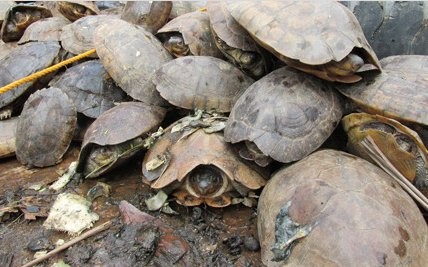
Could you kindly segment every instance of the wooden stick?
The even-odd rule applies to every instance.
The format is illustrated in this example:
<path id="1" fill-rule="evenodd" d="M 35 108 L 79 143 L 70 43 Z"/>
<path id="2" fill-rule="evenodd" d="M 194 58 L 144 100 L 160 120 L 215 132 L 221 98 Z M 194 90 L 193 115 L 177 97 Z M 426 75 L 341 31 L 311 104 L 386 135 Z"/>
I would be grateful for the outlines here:
<path id="1" fill-rule="evenodd" d="M 30 267 L 35 265 L 64 250 L 80 241 L 81 241 L 91 236 L 103 231 L 107 229 L 111 226 L 112 222 L 108 221 L 96 227 L 69 241 L 58 247 L 46 254 L 25 264 L 21 267 Z"/>

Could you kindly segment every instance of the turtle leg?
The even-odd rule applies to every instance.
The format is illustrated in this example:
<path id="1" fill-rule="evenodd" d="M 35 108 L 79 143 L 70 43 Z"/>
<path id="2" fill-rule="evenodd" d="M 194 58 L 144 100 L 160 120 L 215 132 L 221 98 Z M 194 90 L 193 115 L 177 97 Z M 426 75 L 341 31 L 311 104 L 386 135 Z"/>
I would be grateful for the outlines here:
<path id="1" fill-rule="evenodd" d="M 221 208 L 224 207 L 231 205 L 232 201 L 231 202 L 231 197 L 227 195 L 223 195 L 213 198 L 207 198 L 205 199 L 205 203 L 209 206 L 217 208 Z"/>

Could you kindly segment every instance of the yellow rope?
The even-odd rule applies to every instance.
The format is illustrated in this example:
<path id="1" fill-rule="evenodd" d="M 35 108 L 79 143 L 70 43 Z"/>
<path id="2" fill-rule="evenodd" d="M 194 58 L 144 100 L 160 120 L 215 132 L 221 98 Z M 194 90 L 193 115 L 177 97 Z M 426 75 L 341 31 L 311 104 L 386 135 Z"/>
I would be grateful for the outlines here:
<path id="1" fill-rule="evenodd" d="M 71 58 L 70 58 L 52 66 L 45 69 L 37 72 L 13 82 L 5 86 L 0 88 L 0 94 L 2 94 L 14 88 L 23 84 L 37 79 L 45 75 L 57 70 L 62 67 L 86 57 L 87 57 L 96 52 L 96 51 L 97 50 L 93 49 L 88 51 Z"/>

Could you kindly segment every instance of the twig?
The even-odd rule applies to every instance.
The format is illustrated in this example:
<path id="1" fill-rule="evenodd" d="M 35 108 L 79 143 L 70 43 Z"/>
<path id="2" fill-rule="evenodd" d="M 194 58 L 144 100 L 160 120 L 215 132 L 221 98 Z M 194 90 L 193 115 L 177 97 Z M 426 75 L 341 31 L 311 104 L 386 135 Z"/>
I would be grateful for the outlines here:
<path id="1" fill-rule="evenodd" d="M 92 229 L 73 239 L 56 248 L 48 253 L 34 260 L 29 262 L 22 266 L 23 267 L 30 267 L 41 262 L 58 253 L 63 250 L 64 250 L 78 242 L 83 240 L 91 236 L 103 231 L 107 229 L 111 226 L 112 222 L 108 221 Z"/>

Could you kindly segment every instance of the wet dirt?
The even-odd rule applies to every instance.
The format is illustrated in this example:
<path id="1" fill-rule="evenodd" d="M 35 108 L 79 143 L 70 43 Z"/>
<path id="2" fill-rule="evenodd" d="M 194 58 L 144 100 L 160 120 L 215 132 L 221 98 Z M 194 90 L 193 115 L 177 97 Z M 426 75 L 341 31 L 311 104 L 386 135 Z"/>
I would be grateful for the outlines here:
<path id="1" fill-rule="evenodd" d="M 43 262 L 37 266 L 50 266 L 61 259 L 72 266 L 221 266 L 261 266 L 260 253 L 256 230 L 256 207 L 248 208 L 241 204 L 219 209 L 204 206 L 192 207 L 183 207 L 170 200 L 170 207 L 179 213 L 176 215 L 170 215 L 158 212 L 148 211 L 144 201 L 156 193 L 142 182 L 141 171 L 142 154 L 138 156 L 121 167 L 100 178 L 88 180 L 70 187 L 66 191 L 84 196 L 98 182 L 103 182 L 111 186 L 111 195 L 98 197 L 92 204 L 92 210 L 100 216 L 100 220 L 96 222 L 95 226 L 110 220 L 114 223 L 109 229 L 78 243 Z M 52 250 L 60 239 L 67 241 L 73 238 L 67 234 L 43 228 L 44 217 L 39 217 L 35 220 L 26 220 L 20 210 L 4 216 L 0 226 L 0 266 L 20 266 L 32 260 L 36 250 Z M 41 169 L 26 169 L 14 158 L 0 160 L 0 209 L 26 196 L 39 197 L 44 194 L 28 188 L 32 185 L 48 185 L 55 181 L 71 162 L 78 158 L 79 146 L 74 144 L 69 150 L 61 163 L 55 166 Z M 128 225 L 123 222 L 119 209 L 119 203 L 124 200 L 128 202 L 140 210 L 149 214 L 157 219 L 161 226 L 152 223 L 144 225 Z M 157 253 L 162 244 L 164 253 Z"/>

